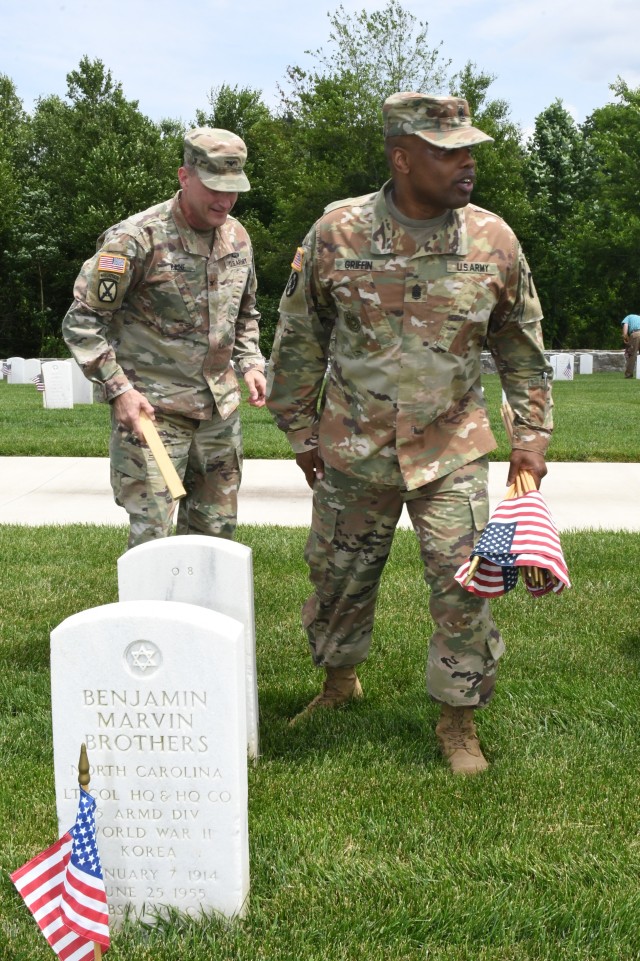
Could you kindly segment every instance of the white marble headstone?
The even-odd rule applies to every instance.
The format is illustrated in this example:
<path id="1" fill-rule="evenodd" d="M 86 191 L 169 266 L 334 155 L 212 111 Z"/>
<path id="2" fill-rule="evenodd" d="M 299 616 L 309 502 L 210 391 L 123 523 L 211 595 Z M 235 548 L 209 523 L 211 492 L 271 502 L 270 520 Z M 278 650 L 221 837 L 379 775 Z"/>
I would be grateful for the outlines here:
<path id="1" fill-rule="evenodd" d="M 86 378 L 81 368 L 73 358 L 67 362 L 70 364 L 72 373 L 72 395 L 74 404 L 93 404 L 94 399 L 93 392 L 93 383 Z"/>
<path id="2" fill-rule="evenodd" d="M 33 384 L 35 376 L 41 373 L 41 363 L 39 359 L 35 358 L 30 358 L 25 360 L 24 365 L 24 375 L 25 383 Z"/>
<path id="3" fill-rule="evenodd" d="M 22 384 L 26 383 L 24 370 L 25 366 L 25 359 L 21 357 L 10 357 L 7 361 L 11 368 L 7 377 L 7 382 L 10 384 Z"/>
<path id="4" fill-rule="evenodd" d="M 198 605 L 234 618 L 244 625 L 248 753 L 250 757 L 257 758 L 259 753 L 259 717 L 256 660 L 255 620 L 252 559 L 252 550 L 246 546 L 225 539 L 201 535 L 179 535 L 145 543 L 131 549 L 118 559 L 119 600 L 172 600 Z"/>
<path id="5" fill-rule="evenodd" d="M 591 354 L 583 353 L 579 355 L 579 374 L 593 374 L 593 357 Z"/>
<path id="6" fill-rule="evenodd" d="M 574 372 L 575 358 L 574 354 L 564 353 L 550 356 L 550 363 L 553 369 L 554 380 L 574 380 Z"/>
<path id="7" fill-rule="evenodd" d="M 131 601 L 89 609 L 67 619 L 51 633 L 51 678 L 56 801 L 61 834 L 74 823 L 77 806 L 78 759 L 82 742 L 86 743 L 91 775 L 89 790 L 96 797 L 98 841 L 111 920 L 116 928 L 128 913 L 149 922 L 168 905 L 197 918 L 202 911 L 240 917 L 246 909 L 249 887 L 245 686 L 242 624 L 228 617 L 193 605 L 174 602 Z"/>
<path id="8" fill-rule="evenodd" d="M 42 362 L 42 371 L 45 389 L 43 397 L 43 405 L 49 409 L 73 408 L 72 370 L 69 362 L 65 360 Z"/>

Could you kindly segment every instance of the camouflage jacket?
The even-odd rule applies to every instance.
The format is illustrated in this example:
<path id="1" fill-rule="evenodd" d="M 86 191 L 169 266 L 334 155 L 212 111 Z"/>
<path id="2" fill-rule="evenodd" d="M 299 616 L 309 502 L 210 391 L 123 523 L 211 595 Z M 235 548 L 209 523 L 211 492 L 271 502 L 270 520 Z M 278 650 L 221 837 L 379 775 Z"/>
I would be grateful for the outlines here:
<path id="1" fill-rule="evenodd" d="M 495 447 L 480 382 L 480 358 L 485 340 L 496 361 L 504 389 L 515 414 L 514 447 L 546 452 L 552 426 L 550 386 L 551 369 L 544 360 L 540 310 L 530 272 L 513 231 L 498 217 L 473 205 L 449 213 L 444 223 L 422 247 L 389 214 L 382 189 L 379 193 L 330 205 L 298 249 L 280 306 L 281 315 L 269 369 L 267 403 L 296 453 L 318 445 L 323 459 L 337 470 L 379 484 L 415 489 L 483 455 Z"/>
<path id="2" fill-rule="evenodd" d="M 104 386 L 107 401 L 119 395 L 130 384 L 143 393 L 154 407 L 200 419 L 210 418 L 215 407 L 223 419 L 230 415 L 239 405 L 240 392 L 231 361 L 235 360 L 242 372 L 264 364 L 258 345 L 258 313 L 255 306 L 256 281 L 251 242 L 245 229 L 232 216 L 216 230 L 211 253 L 207 241 L 188 225 L 180 208 L 177 196 L 111 227 L 99 238 L 97 254 L 85 262 L 74 286 L 74 301 L 63 322 L 63 336 L 86 376 Z"/>

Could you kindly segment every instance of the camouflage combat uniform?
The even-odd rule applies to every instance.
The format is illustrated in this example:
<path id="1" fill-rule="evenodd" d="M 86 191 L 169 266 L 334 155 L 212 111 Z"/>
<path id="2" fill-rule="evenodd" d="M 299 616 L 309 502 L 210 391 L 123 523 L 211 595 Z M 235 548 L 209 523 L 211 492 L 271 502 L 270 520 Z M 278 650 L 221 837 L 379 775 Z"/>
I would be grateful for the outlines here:
<path id="1" fill-rule="evenodd" d="M 312 527 L 305 553 L 315 591 L 302 608 L 314 663 L 331 668 L 356 664 L 367 658 L 378 586 L 402 506 L 406 503 L 420 545 L 435 626 L 428 657 L 427 686 L 432 698 L 456 706 L 484 706 L 493 694 L 497 661 L 505 647 L 485 601 L 461 589 L 454 580 L 454 571 L 467 558 L 488 518 L 487 453 L 495 447 L 480 383 L 480 355 L 486 338 L 516 417 L 514 447 L 545 453 L 551 428 L 550 371 L 542 353 L 541 312 L 528 267 L 513 231 L 498 217 L 473 205 L 448 212 L 416 242 L 416 233 L 390 216 L 385 187 L 375 194 L 330 205 L 298 249 L 280 306 L 281 316 L 269 369 L 267 403 L 297 453 L 316 447 L 325 463 L 325 479 L 315 481 Z"/>
<path id="2" fill-rule="evenodd" d="M 250 238 L 239 222 L 230 216 L 215 232 L 211 251 L 208 238 L 189 227 L 176 196 L 108 229 L 98 242 L 98 252 L 84 264 L 74 287 L 74 302 L 62 323 L 65 340 L 88 378 L 102 385 L 109 402 L 131 386 L 145 395 L 156 411 L 157 427 L 188 493 L 180 504 L 177 533 L 196 532 L 232 537 L 235 529 L 237 498 L 242 462 L 241 436 L 238 410 L 241 392 L 230 360 L 234 360 L 242 373 L 265 364 L 258 348 L 258 313 L 255 306 L 256 281 Z M 130 546 L 169 533 L 175 505 L 147 447 L 114 420 L 110 448 L 112 484 L 116 501 L 127 509 L 131 522 Z"/>

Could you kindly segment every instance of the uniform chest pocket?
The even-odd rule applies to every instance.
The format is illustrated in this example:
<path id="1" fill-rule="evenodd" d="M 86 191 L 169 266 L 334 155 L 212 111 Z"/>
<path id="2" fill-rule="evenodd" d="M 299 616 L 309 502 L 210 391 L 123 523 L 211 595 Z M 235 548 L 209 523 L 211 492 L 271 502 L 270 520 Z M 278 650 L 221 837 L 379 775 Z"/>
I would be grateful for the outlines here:
<path id="1" fill-rule="evenodd" d="M 433 335 L 430 345 L 431 349 L 442 352 L 452 350 L 465 354 L 469 348 L 481 345 L 485 337 L 491 313 L 497 302 L 497 290 L 489 277 L 459 278 L 448 276 L 429 282 L 427 290 L 427 307 Z"/>
<path id="2" fill-rule="evenodd" d="M 398 338 L 390 321 L 388 310 L 383 307 L 371 274 L 362 274 L 335 285 L 332 294 L 337 307 L 338 316 L 337 325 L 337 348 L 355 356 L 378 351 L 387 347 Z"/>
<path id="3" fill-rule="evenodd" d="M 197 281 L 196 271 L 187 272 L 164 270 L 158 272 L 152 277 L 148 278 L 148 285 L 142 296 L 148 299 L 147 307 L 154 326 L 157 326 L 167 337 L 178 337 L 195 328 L 203 326 L 204 322 L 196 291 Z"/>
<path id="4" fill-rule="evenodd" d="M 218 281 L 218 315 L 221 323 L 235 324 L 239 314 L 248 279 L 248 270 L 241 268 L 236 268 L 220 274 Z"/>

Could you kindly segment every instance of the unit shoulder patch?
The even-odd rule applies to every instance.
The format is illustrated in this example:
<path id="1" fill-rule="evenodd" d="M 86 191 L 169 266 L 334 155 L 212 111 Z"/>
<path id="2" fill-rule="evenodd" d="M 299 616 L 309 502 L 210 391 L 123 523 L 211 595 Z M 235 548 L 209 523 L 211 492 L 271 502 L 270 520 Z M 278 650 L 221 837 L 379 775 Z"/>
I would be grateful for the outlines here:
<path id="1" fill-rule="evenodd" d="M 98 287 L 98 300 L 102 303 L 112 304 L 116 302 L 118 291 L 118 282 L 114 279 L 100 279 Z"/>

